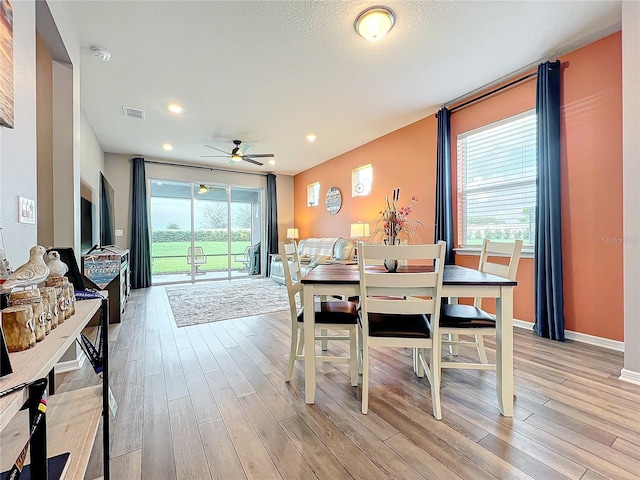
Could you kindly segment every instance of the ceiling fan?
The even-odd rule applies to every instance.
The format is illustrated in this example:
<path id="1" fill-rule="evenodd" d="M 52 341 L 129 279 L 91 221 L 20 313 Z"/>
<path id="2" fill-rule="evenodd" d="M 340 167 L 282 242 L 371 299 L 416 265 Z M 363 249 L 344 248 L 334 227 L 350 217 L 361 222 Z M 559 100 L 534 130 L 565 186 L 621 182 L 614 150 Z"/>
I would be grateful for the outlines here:
<path id="1" fill-rule="evenodd" d="M 234 147 L 230 153 L 215 147 L 205 144 L 205 146 L 225 154 L 226 155 L 201 155 L 201 157 L 211 157 L 230 158 L 231 160 L 230 164 L 233 162 L 245 161 L 257 165 L 261 166 L 264 164 L 254 159 L 257 158 L 273 158 L 275 154 L 254 154 L 244 155 L 249 146 L 245 144 L 242 144 L 241 140 L 233 140 Z"/>

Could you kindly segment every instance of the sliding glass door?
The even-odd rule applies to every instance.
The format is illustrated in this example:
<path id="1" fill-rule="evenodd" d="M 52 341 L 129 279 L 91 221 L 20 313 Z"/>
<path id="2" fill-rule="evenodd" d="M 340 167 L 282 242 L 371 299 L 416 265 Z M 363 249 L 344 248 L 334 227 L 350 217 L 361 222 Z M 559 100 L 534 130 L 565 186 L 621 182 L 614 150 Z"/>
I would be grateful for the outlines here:
<path id="1" fill-rule="evenodd" d="M 168 180 L 151 179 L 150 184 L 150 214 L 152 229 L 151 245 L 152 255 L 152 284 L 189 282 L 261 275 L 261 263 L 260 248 L 263 230 L 262 189 L 203 184 Z"/>

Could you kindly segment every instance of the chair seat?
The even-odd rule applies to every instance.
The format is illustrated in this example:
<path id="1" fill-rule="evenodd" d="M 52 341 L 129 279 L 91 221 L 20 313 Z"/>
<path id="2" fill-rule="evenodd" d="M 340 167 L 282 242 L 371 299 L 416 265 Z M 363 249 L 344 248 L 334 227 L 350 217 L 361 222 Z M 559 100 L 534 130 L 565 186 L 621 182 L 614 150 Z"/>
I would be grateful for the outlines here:
<path id="1" fill-rule="evenodd" d="M 440 327 L 473 328 L 495 328 L 496 323 L 494 318 L 489 314 L 481 309 L 470 305 L 454 304 L 444 304 L 441 311 L 440 322 Z"/>
<path id="2" fill-rule="evenodd" d="M 357 306 L 355 303 L 347 301 L 331 301 L 327 302 L 315 302 L 315 324 L 357 324 Z M 297 317 L 298 322 L 303 322 L 303 309 L 301 309 Z"/>
<path id="3" fill-rule="evenodd" d="M 430 338 L 430 334 L 427 315 L 408 315 L 390 314 L 368 313 L 369 331 L 369 336 L 376 337 L 393 337 L 416 338 Z"/>

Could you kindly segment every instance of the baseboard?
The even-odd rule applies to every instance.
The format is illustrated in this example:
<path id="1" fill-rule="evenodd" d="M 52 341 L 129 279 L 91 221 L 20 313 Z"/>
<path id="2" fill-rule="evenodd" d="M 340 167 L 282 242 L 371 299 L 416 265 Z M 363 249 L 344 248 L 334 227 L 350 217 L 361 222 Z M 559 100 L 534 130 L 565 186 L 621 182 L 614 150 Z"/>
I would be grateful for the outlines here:
<path id="1" fill-rule="evenodd" d="M 565 330 L 565 338 L 571 340 L 589 344 L 617 351 L 624 352 L 624 342 L 617 341 L 600 337 L 598 337 L 582 333 Z M 514 326 L 520 328 L 531 330 L 533 330 L 534 323 L 521 320 L 514 319 Z"/>
<path id="2" fill-rule="evenodd" d="M 640 385 L 640 372 L 637 372 L 633 371 L 623 368 L 621 372 L 621 374 L 618 378 L 623 381 L 624 381 L 638 385 Z"/>
<path id="3" fill-rule="evenodd" d="M 80 369 L 83 365 L 86 359 L 84 352 L 79 352 L 79 355 L 77 359 L 61 362 L 57 363 L 54 368 L 56 374 L 68 372 Z"/>

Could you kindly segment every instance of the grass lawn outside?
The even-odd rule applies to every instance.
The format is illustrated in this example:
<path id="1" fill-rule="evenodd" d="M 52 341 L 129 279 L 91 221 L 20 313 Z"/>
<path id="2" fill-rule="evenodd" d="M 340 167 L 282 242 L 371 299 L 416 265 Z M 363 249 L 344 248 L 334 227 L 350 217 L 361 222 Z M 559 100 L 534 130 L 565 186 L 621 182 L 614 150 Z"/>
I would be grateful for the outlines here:
<path id="1" fill-rule="evenodd" d="M 152 253 L 152 275 L 171 273 L 181 273 L 191 271 L 191 266 L 187 262 L 187 255 L 188 249 L 192 244 L 189 242 L 163 242 L 159 243 L 153 243 L 151 247 Z M 196 242 L 195 246 L 202 247 L 206 258 L 206 263 L 199 265 L 199 270 L 206 271 L 226 271 L 228 267 L 228 243 L 222 241 L 218 242 Z M 232 255 L 231 270 L 240 270 L 244 267 L 243 263 L 234 261 L 234 254 L 237 254 L 238 259 L 242 258 L 246 247 L 251 244 L 248 242 L 231 242 L 231 249 Z"/>

